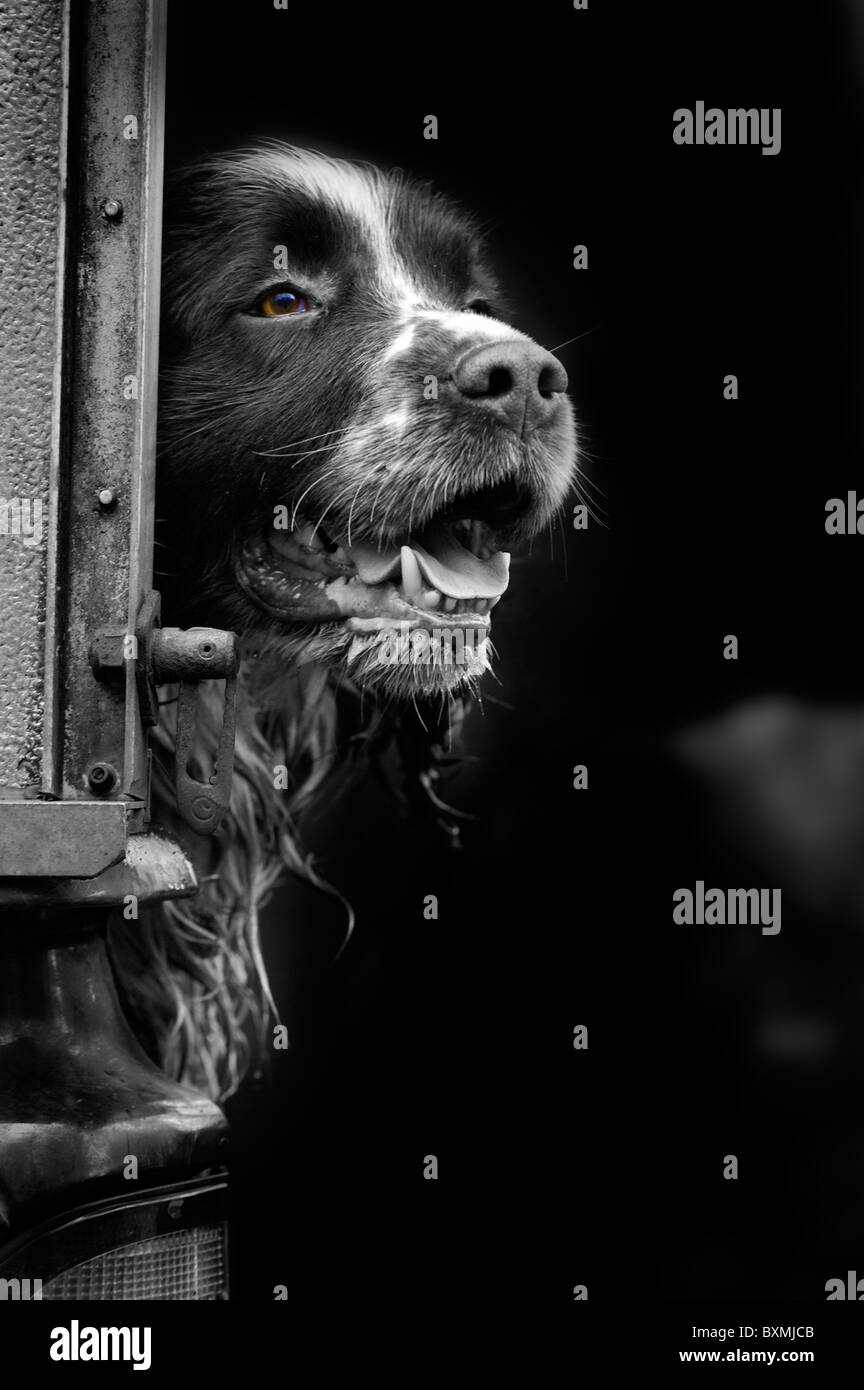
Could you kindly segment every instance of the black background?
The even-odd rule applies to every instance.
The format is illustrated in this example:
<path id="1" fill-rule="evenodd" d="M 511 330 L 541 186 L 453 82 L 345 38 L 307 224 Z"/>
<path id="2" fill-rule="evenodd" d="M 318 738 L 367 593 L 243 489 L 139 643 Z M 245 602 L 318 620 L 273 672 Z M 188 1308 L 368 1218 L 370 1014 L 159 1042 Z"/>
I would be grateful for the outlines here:
<path id="1" fill-rule="evenodd" d="M 338 908 L 298 885 L 278 894 L 267 917 L 266 951 L 293 1048 L 234 1100 L 234 1300 L 261 1303 L 284 1283 L 294 1303 L 343 1308 L 570 1305 L 575 1283 L 612 1304 L 637 1288 L 669 1298 L 770 1296 L 823 1299 L 826 1279 L 864 1265 L 859 1175 L 864 1148 L 857 1083 L 864 1046 L 854 1027 L 826 1074 L 759 1068 L 751 1025 L 778 972 L 838 1008 L 864 1003 L 864 951 L 847 924 L 787 917 L 782 935 L 739 950 L 728 937 L 672 930 L 669 896 L 681 884 L 745 881 L 713 843 L 699 795 L 664 754 L 669 730 L 756 692 L 791 692 L 817 700 L 861 697 L 856 540 L 825 537 L 825 500 L 860 485 L 861 94 L 844 7 L 782 3 L 569 4 L 361 7 L 251 1 L 170 6 L 168 161 L 271 136 L 427 176 L 482 217 L 520 328 L 562 353 L 605 523 L 541 538 L 496 614 L 497 675 L 469 726 L 469 762 L 450 788 L 451 799 L 476 815 L 458 856 L 400 817 L 383 792 L 362 781 L 320 810 L 306 836 L 359 915 L 355 936 L 335 963 L 344 923 Z M 675 146 L 671 113 L 700 99 L 710 106 L 782 107 L 782 149 Z M 722 1155 L 739 1155 L 741 1180 L 722 1181 Z M 573 764 L 589 765 L 589 791 L 572 790 Z M 739 635 L 741 659 L 722 660 L 724 634 Z M 723 401 L 723 376 L 739 375 L 740 401 Z M 589 271 L 572 270 L 574 244 L 588 244 Z M 423 1155 L 438 1155 L 440 1180 L 423 1180 Z M 589 1025 L 589 1051 L 571 1048 L 577 1023 Z M 423 897 L 438 895 L 439 921 L 423 920 Z M 438 116 L 439 140 L 423 140 L 423 116 Z"/>

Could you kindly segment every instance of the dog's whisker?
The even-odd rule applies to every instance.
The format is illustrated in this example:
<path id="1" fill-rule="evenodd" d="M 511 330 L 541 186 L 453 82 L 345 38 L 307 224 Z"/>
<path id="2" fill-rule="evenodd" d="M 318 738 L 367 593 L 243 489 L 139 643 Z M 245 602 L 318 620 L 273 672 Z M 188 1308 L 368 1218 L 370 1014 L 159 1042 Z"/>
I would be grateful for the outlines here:
<path id="1" fill-rule="evenodd" d="M 576 499 L 576 504 L 584 507 L 593 521 L 605 527 L 608 523 L 603 519 L 609 516 L 609 510 L 600 503 L 583 493 L 578 487 L 574 486 L 573 495 Z"/>
<path id="2" fill-rule="evenodd" d="M 385 507 L 383 516 L 379 531 L 379 549 L 383 547 L 383 540 L 390 514 L 395 504 L 395 500 L 391 500 Z"/>
<path id="3" fill-rule="evenodd" d="M 307 495 L 317 486 L 322 484 L 338 470 L 335 469 L 329 469 L 321 477 L 314 479 L 301 495 L 297 502 L 295 503 L 291 518 L 290 530 L 294 530 L 297 516 L 300 506 Z"/>
<path id="4" fill-rule="evenodd" d="M 303 449 L 296 453 L 284 451 L 252 451 L 254 456 L 262 457 L 287 458 L 302 459 L 320 454 L 329 452 L 339 445 L 331 443 L 314 449 Z"/>
<path id="5" fill-rule="evenodd" d="M 503 683 L 492 665 L 490 666 L 487 674 L 503 689 Z M 489 646 L 493 656 L 493 658 L 497 658 L 498 654 L 497 650 L 491 640 L 489 638 Z"/>
<path id="6" fill-rule="evenodd" d="M 303 445 L 331 435 L 349 433 L 354 426 L 343 426 L 323 431 L 318 434 L 295 440 L 272 450 L 264 451 L 254 451 L 260 456 L 283 456 L 285 452 L 297 449 Z"/>
<path id="7" fill-rule="evenodd" d="M 409 510 L 408 526 L 407 529 L 410 536 L 413 528 L 413 517 L 414 507 L 416 500 L 416 493 L 412 498 L 411 504 Z"/>
<path id="8" fill-rule="evenodd" d="M 382 491 L 387 481 L 386 477 L 382 481 L 375 495 L 370 513 L 369 519 L 370 527 L 373 520 L 376 507 Z"/>
<path id="9" fill-rule="evenodd" d="M 327 505 L 322 512 L 315 523 L 311 534 L 312 534 L 313 539 L 329 510 L 334 506 L 338 499 L 334 498 Z"/>
<path id="10" fill-rule="evenodd" d="M 568 346 L 578 341 L 596 331 L 602 325 L 595 325 L 570 339 L 551 348 L 545 349 L 553 354 Z"/>
<path id="11" fill-rule="evenodd" d="M 503 700 L 499 697 L 492 694 L 487 690 L 483 696 L 478 696 L 478 702 L 482 705 L 483 699 L 487 700 L 491 703 L 512 712 L 516 712 L 517 706 L 510 702 Z"/>
<path id="12" fill-rule="evenodd" d="M 383 542 L 383 535 L 386 530 L 389 519 L 397 503 L 397 499 L 395 497 L 385 510 L 380 533 L 381 539 L 379 543 L 379 549 Z"/>
<path id="13" fill-rule="evenodd" d="M 596 524 L 608 530 L 607 522 L 602 517 L 608 514 L 607 509 L 603 508 L 600 503 L 595 503 L 580 491 L 578 483 L 574 481 L 573 486 L 573 490 L 574 494 L 577 498 L 578 504 L 585 506 L 589 516 Z"/>
<path id="14" fill-rule="evenodd" d="M 353 489 L 355 499 L 363 485 L 362 481 L 354 491 L 354 486 L 353 481 L 337 491 L 327 506 L 316 524 L 314 530 L 318 530 L 317 529 L 327 512 L 333 507 L 340 508 L 351 495 Z M 349 515 L 349 538 L 350 536 L 350 513 Z M 350 538 L 346 543 L 350 546 Z"/>
<path id="15" fill-rule="evenodd" d="M 585 472 L 580 469 L 575 472 L 572 484 L 576 487 L 584 486 L 606 500 L 607 495 L 602 487 L 598 484 Z"/>
<path id="16" fill-rule="evenodd" d="M 440 478 L 433 486 L 429 507 L 430 514 L 434 515 L 436 511 L 436 500 L 437 494 L 440 484 Z"/>
<path id="17" fill-rule="evenodd" d="M 349 511 L 347 525 L 347 542 L 349 551 L 351 547 L 351 529 L 353 513 L 359 494 L 363 486 L 362 480 L 356 490 Z"/>
<path id="18" fill-rule="evenodd" d="M 224 426 L 225 422 L 221 416 L 221 412 L 231 414 L 249 407 L 250 397 L 244 400 L 212 405 L 207 407 L 208 415 L 215 411 L 220 412 L 220 418 L 207 420 L 204 424 L 171 440 L 170 447 L 172 451 L 178 446 L 193 437 L 218 426 Z M 165 455 L 165 446 L 156 451 L 159 458 Z M 254 400 L 254 396 L 250 398 Z"/>
<path id="19" fill-rule="evenodd" d="M 599 500 L 583 490 L 580 479 L 574 478 L 571 484 L 571 491 L 577 502 L 587 508 L 593 517 L 609 516 L 609 509 Z"/>
<path id="20" fill-rule="evenodd" d="M 566 585 L 569 581 L 568 566 L 568 554 L 566 536 L 564 529 L 562 516 L 560 510 L 556 512 L 555 517 L 561 535 L 562 547 L 564 581 Z"/>

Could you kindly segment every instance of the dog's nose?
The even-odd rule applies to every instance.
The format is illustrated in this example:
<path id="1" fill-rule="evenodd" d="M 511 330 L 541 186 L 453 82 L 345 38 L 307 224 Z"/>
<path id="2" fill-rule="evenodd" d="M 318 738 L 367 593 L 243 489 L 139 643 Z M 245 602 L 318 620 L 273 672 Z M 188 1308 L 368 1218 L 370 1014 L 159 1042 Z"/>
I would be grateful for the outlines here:
<path id="1" fill-rule="evenodd" d="M 526 437 L 555 413 L 558 395 L 567 389 L 568 379 L 564 367 L 556 357 L 532 342 L 504 340 L 472 348 L 460 358 L 453 371 L 453 381 L 459 392 L 487 410 L 522 437 Z"/>

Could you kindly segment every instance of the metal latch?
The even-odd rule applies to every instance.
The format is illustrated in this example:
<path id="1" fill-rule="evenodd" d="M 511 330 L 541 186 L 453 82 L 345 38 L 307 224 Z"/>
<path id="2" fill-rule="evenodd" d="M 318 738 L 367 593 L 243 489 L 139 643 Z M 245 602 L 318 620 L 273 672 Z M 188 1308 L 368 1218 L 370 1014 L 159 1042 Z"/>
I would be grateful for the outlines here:
<path id="1" fill-rule="evenodd" d="M 99 629 L 88 653 L 93 672 L 99 680 L 120 679 L 130 661 L 134 661 L 142 723 L 151 728 L 159 721 L 157 686 L 169 683 L 179 683 L 175 755 L 175 788 L 178 812 L 185 823 L 200 834 L 212 833 L 218 826 L 229 804 L 233 767 L 236 718 L 236 681 L 238 665 L 238 638 L 232 631 L 201 627 L 186 630 L 159 627 L 160 595 L 153 590 L 142 603 L 134 636 L 119 628 Z M 189 771 L 197 724 L 199 700 L 198 682 L 211 679 L 225 679 L 224 705 L 214 769 L 207 783 L 196 779 Z"/>

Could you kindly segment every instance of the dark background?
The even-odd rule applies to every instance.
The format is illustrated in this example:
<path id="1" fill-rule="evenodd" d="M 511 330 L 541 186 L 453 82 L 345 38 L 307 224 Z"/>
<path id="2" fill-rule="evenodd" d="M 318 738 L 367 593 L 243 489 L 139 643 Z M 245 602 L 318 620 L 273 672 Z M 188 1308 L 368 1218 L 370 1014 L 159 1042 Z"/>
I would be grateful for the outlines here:
<path id="1" fill-rule="evenodd" d="M 779 938 L 744 929 L 672 928 L 671 892 L 684 884 L 777 886 L 753 845 L 714 832 L 714 793 L 669 755 L 671 732 L 754 695 L 794 694 L 813 705 L 861 699 L 856 539 L 825 536 L 825 500 L 860 486 L 861 89 L 845 7 L 762 3 L 632 5 L 543 3 L 513 9 L 476 3 L 376 8 L 251 1 L 170 6 L 168 164 L 264 136 L 405 168 L 462 200 L 482 217 L 520 328 L 562 353 L 587 452 L 583 464 L 605 523 L 541 538 L 496 614 L 497 674 L 468 725 L 469 762 L 448 789 L 456 804 L 475 814 L 458 855 L 410 821 L 367 779 L 331 800 L 307 827 L 307 839 L 358 912 L 356 934 L 335 962 L 345 923 L 338 907 L 301 886 L 287 886 L 270 908 L 264 944 L 293 1048 L 233 1101 L 235 1300 L 260 1302 L 285 1283 L 293 1301 L 347 1307 L 567 1304 L 578 1282 L 598 1301 L 641 1287 L 669 1298 L 769 1296 L 824 1299 L 825 1280 L 864 1265 L 860 1184 L 864 1139 L 858 1094 L 864 1047 L 864 948 L 856 913 L 799 909 L 790 890 Z M 713 106 L 782 107 L 782 152 L 674 145 L 671 113 L 700 99 Z M 759 1048 L 779 997 L 783 1018 L 819 1018 L 833 1039 L 828 1050 Z M 572 270 L 573 244 L 589 245 L 589 271 Z M 589 791 L 572 790 L 573 764 L 589 765 Z M 739 1156 L 739 1182 L 722 1180 L 724 1154 Z M 739 375 L 740 400 L 723 401 L 723 376 Z M 740 660 L 722 660 L 724 634 L 739 636 Z M 423 1180 L 423 1155 L 438 1155 L 440 1180 Z M 589 1051 L 571 1048 L 577 1023 L 589 1025 Z M 438 142 L 423 140 L 423 116 L 438 115 Z M 438 894 L 439 921 L 423 920 L 423 898 Z"/>

